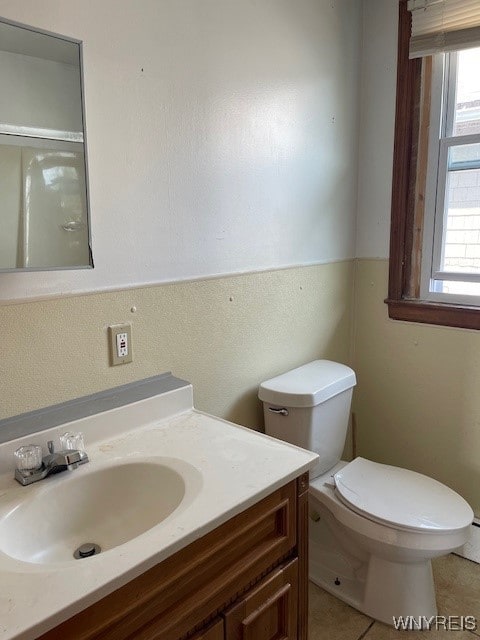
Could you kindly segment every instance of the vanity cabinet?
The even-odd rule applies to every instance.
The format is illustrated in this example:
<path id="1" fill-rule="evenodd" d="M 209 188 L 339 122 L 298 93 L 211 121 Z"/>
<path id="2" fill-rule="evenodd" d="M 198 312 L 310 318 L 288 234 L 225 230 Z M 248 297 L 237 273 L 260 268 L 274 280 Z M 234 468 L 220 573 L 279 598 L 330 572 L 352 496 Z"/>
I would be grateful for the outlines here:
<path id="1" fill-rule="evenodd" d="M 205 629 L 194 635 L 191 640 L 224 640 L 224 623 L 223 619 L 217 619 L 214 623 L 210 625 Z"/>
<path id="2" fill-rule="evenodd" d="M 307 640 L 307 506 L 308 474 L 304 474 L 281 488 L 136 578 L 55 628 L 41 636 L 40 640 L 184 640 Z"/>
<path id="3" fill-rule="evenodd" d="M 274 640 L 278 638 L 297 638 L 298 614 L 298 562 L 295 558 L 286 565 L 274 570 L 257 586 L 253 588 L 237 603 L 224 613 L 225 625 L 225 638 L 229 640 L 251 639 Z"/>

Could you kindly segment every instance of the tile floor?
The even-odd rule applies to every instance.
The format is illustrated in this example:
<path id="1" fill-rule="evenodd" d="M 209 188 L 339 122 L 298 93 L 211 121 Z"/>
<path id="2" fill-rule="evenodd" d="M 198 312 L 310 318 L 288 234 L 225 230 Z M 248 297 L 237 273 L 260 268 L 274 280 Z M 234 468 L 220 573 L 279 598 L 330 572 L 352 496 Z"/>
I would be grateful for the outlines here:
<path id="1" fill-rule="evenodd" d="M 429 640 L 445 639 L 445 633 L 450 633 L 452 640 L 477 640 L 480 636 L 480 565 L 455 555 L 451 555 L 435 560 L 433 564 L 439 615 L 476 616 L 478 627 L 475 632 L 465 631 L 399 631 L 382 623 L 375 621 L 347 605 L 315 585 L 310 584 L 309 640 L 395 640 L 410 635 L 412 639 L 424 636 Z"/>

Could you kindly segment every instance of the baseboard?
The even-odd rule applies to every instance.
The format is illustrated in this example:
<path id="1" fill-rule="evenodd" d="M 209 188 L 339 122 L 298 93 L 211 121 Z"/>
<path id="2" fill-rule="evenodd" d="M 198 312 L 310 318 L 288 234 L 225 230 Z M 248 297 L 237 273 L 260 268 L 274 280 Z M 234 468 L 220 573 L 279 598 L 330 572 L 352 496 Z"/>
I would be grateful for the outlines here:
<path id="1" fill-rule="evenodd" d="M 480 564 L 480 520 L 475 518 L 471 528 L 471 533 L 469 541 L 459 550 L 454 553 L 459 556 L 475 562 Z"/>

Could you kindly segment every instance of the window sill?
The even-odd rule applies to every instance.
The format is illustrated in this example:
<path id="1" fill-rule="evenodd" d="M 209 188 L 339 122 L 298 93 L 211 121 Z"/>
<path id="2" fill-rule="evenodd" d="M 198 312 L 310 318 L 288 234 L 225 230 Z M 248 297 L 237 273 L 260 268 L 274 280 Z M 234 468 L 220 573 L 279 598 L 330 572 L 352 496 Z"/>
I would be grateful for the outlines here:
<path id="1" fill-rule="evenodd" d="M 445 303 L 435 303 L 411 299 L 403 299 L 399 300 L 388 298 L 384 301 L 388 306 L 389 318 L 396 320 L 401 320 L 411 322 L 423 323 L 476 330 L 480 330 L 480 307 L 464 306 Z"/>

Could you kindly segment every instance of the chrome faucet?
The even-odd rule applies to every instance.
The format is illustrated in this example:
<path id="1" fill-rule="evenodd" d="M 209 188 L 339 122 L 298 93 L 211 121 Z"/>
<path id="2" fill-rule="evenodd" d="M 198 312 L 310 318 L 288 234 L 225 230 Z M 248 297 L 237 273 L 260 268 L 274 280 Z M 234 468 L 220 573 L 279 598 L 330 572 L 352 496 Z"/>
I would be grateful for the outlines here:
<path id="1" fill-rule="evenodd" d="M 15 470 L 15 479 L 21 484 L 25 486 L 41 480 L 51 475 L 68 470 L 74 470 L 80 465 L 89 462 L 87 452 L 75 449 L 66 449 L 55 452 L 53 441 L 48 441 L 47 446 L 48 446 L 49 454 L 40 459 L 42 449 L 33 445 L 22 447 L 15 452 L 17 459 L 17 467 Z M 38 465 L 33 468 L 25 468 L 25 464 L 19 466 L 18 461 L 23 453 L 31 459 L 36 455 L 38 456 Z"/>

